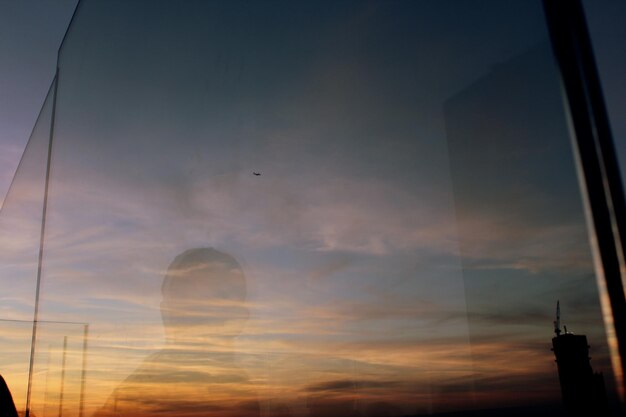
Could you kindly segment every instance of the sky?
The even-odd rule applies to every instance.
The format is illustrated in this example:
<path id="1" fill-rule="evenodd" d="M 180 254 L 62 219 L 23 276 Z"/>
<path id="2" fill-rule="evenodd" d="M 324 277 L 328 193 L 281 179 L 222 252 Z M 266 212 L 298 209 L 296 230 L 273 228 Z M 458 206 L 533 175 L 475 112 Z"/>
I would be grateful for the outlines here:
<path id="1" fill-rule="evenodd" d="M 37 346 L 33 400 L 37 416 L 60 408 L 62 383 L 68 416 L 79 409 L 83 352 L 87 352 L 87 415 L 105 415 L 130 406 L 136 415 L 185 409 L 189 416 L 206 409 L 202 390 L 211 385 L 211 412 L 257 415 L 400 415 L 559 402 L 560 394 L 550 344 L 555 303 L 558 298 L 572 330 L 589 336 L 595 368 L 603 371 L 611 388 L 612 376 L 579 191 L 556 77 L 539 3 L 517 2 L 442 2 L 422 8 L 420 3 L 331 3 L 324 9 L 312 5 L 186 2 L 184 6 L 161 3 L 150 9 L 139 3 L 85 1 L 61 51 L 40 310 L 42 323 Z M 23 352 L 31 314 L 39 241 L 41 199 L 54 89 L 50 90 L 1 216 L 3 276 L 10 277 L 11 293 L 3 296 L 1 309 L 8 324 L 1 336 L 11 355 L 9 381 L 18 386 L 18 403 L 24 403 Z M 243 282 L 236 291 L 215 277 Z M 88 349 L 83 346 L 85 325 L 89 324 Z M 169 291 L 174 282 L 183 282 L 180 293 Z M 182 304 L 185 316 L 174 314 Z"/>
<path id="2" fill-rule="evenodd" d="M 55 72 L 57 52 L 76 5 L 76 0 L 56 0 L 24 1 L 2 0 L 0 4 L 1 34 L 0 48 L 3 58 L 0 70 L 0 78 L 3 94 L 0 100 L 0 125 L 2 129 L 0 136 L 1 161 L 0 180 L 0 195 L 3 201 Z M 626 36 L 624 27 L 620 23 L 626 11 L 623 2 L 616 0 L 584 1 L 590 28 L 593 37 L 596 56 L 605 89 L 605 97 L 612 121 L 613 132 L 621 159 L 625 158 L 622 144 L 626 132 L 626 125 L 619 116 L 620 109 L 624 108 L 623 97 L 626 97 L 626 86 L 621 76 L 626 54 L 622 40 Z"/>
<path id="3" fill-rule="evenodd" d="M 0 5 L 0 54 L 2 58 L 0 65 L 0 89 L 2 93 L 0 100 L 0 206 L 5 196 L 38 115 L 55 72 L 57 52 L 68 25 L 76 4 L 76 0 L 59 0 L 23 1 L 1 0 Z"/>

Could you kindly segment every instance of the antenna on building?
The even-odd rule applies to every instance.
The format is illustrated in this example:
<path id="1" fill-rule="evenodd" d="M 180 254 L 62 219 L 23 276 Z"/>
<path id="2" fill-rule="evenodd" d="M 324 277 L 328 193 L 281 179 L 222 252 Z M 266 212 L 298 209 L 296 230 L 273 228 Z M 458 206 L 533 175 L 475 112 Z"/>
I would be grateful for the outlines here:
<path id="1" fill-rule="evenodd" d="M 560 313 L 560 303 L 557 299 L 556 314 L 556 319 L 554 322 L 554 331 L 557 337 L 560 336 L 561 332 Z"/>

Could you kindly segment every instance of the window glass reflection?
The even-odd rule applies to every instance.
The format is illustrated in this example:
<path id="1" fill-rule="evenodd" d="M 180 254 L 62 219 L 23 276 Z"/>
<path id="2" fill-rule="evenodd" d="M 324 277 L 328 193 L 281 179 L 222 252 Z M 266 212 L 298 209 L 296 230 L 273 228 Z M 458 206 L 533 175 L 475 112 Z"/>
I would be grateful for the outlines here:
<path id="1" fill-rule="evenodd" d="M 85 416 L 409 416 L 487 410 L 494 415 L 550 415 L 563 410 L 558 372 L 551 348 L 553 309 L 559 299 L 570 329 L 586 334 L 592 346 L 593 368 L 604 372 L 611 402 L 617 403 L 566 124 L 540 2 L 436 2 L 165 2 L 82 1 L 60 53 L 41 293 L 41 319 L 49 323 L 37 339 L 32 413 Z"/>
<path id="2" fill-rule="evenodd" d="M 0 286 L 0 336 L 2 352 L 0 356 L 0 371 L 10 390 L 17 408 L 21 410 L 25 408 L 31 348 L 36 287 L 41 236 L 41 224 L 52 111 L 54 83 L 50 89 L 41 110 L 22 158 L 0 211 Z"/>

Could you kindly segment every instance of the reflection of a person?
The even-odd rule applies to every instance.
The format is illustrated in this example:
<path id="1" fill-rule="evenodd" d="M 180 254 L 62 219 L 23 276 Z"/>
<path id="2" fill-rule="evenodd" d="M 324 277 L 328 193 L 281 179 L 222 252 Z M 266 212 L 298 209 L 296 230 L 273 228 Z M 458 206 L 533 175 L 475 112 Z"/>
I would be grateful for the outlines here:
<path id="1" fill-rule="evenodd" d="M 246 294 L 246 279 L 240 266 L 232 256 L 210 248 L 189 249 L 176 257 L 169 267 L 162 286 L 163 299 L 161 309 L 167 340 L 166 348 L 152 355 L 116 389 L 98 416 L 124 415 L 141 416 L 191 416 L 250 417 L 259 415 L 259 407 L 256 395 L 247 375 L 235 365 L 232 341 L 240 333 L 248 317 L 248 311 L 245 306 Z"/>

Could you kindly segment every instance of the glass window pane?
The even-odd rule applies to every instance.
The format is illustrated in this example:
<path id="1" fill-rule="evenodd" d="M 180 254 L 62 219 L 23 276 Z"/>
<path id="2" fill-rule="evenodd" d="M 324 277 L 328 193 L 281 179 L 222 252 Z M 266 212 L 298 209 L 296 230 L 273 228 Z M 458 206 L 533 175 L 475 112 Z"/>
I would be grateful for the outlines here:
<path id="1" fill-rule="evenodd" d="M 82 0 L 60 53 L 40 303 L 41 328 L 37 339 L 31 409 L 34 414 L 105 416 L 411 416 L 477 412 L 492 415 L 553 415 L 569 407 L 619 407 L 564 108 L 540 1 L 339 2 L 243 1 L 130 2 Z M 591 348 L 591 368 L 583 351 L 581 380 L 589 382 L 588 396 L 567 394 L 572 379 L 550 349 L 580 341 L 583 334 Z M 565 324 L 552 341 L 557 301 Z"/>
<path id="2" fill-rule="evenodd" d="M 54 83 L 48 93 L 0 212 L 0 283 L 2 290 L 0 294 L 0 341 L 3 354 L 0 357 L 0 372 L 11 390 L 17 409 L 25 409 L 33 323 L 33 318 L 41 236 L 41 225 L 52 112 Z"/>

